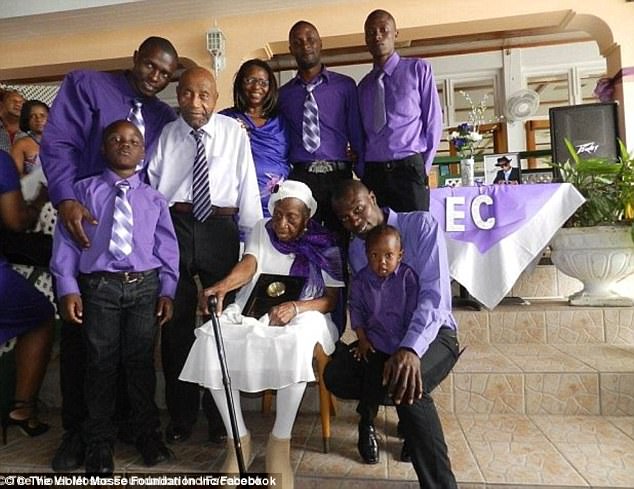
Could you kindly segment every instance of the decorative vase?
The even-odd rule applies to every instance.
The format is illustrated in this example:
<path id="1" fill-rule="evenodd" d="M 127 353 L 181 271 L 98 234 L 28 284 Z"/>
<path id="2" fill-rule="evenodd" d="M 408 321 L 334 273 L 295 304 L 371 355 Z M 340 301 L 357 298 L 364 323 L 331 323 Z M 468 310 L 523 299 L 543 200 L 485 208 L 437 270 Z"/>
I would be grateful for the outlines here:
<path id="1" fill-rule="evenodd" d="M 561 228 L 551 242 L 551 258 L 555 266 L 567 275 L 580 280 L 583 284 L 583 289 L 569 297 L 569 305 L 582 306 L 633 306 L 634 300 L 630 297 L 624 297 L 613 290 L 616 283 L 634 272 L 634 243 L 630 235 L 630 227 L 617 225 L 580 228 Z"/>
<path id="2" fill-rule="evenodd" d="M 472 186 L 475 184 L 474 177 L 474 171 L 475 163 L 474 158 L 465 158 L 460 160 L 460 166 L 461 180 L 462 186 Z"/>

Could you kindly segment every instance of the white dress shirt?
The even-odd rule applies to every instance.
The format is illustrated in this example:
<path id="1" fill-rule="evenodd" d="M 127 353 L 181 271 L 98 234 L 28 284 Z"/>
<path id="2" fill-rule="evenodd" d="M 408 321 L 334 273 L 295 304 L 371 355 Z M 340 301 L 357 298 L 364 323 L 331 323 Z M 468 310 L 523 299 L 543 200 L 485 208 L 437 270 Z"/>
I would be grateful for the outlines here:
<path id="1" fill-rule="evenodd" d="M 257 179 L 248 136 L 242 126 L 232 118 L 214 113 L 207 124 L 201 128 L 204 132 L 203 141 L 209 166 L 209 180 L 211 204 L 220 207 L 237 207 L 239 211 L 238 226 L 247 237 L 255 223 L 263 217 Z M 150 184 L 166 197 L 170 206 L 177 202 L 192 202 L 193 167 L 196 153 L 196 142 L 192 134 L 192 128 L 180 117 L 163 128 L 155 153 L 147 168 Z"/>

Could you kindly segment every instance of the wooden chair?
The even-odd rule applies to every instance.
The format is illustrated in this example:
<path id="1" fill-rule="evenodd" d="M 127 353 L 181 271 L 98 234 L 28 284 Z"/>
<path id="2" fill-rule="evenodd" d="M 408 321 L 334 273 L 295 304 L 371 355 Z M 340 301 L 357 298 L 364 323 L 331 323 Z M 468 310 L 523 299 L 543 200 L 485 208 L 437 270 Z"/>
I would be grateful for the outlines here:
<path id="1" fill-rule="evenodd" d="M 319 343 L 315 346 L 313 359 L 317 370 L 316 374 L 319 391 L 319 395 L 320 415 L 322 428 L 323 452 L 328 453 L 331 434 L 330 425 L 330 416 L 336 415 L 336 411 L 335 398 L 327 389 L 323 380 L 323 373 L 327 364 L 330 360 L 329 356 L 325 354 L 321 345 Z M 262 400 L 262 413 L 267 414 L 271 412 L 273 393 L 270 389 L 264 392 Z"/>

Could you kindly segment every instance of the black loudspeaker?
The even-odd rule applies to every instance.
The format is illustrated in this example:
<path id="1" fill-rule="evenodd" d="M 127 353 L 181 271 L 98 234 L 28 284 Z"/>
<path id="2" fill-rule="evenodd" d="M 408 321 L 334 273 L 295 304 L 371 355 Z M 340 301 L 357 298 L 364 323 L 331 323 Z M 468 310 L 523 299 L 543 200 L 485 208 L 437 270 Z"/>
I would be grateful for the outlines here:
<path id="1" fill-rule="evenodd" d="M 563 138 L 568 138 L 576 149 L 580 157 L 584 159 L 595 157 L 606 157 L 616 161 L 619 153 L 618 145 L 617 108 L 616 103 L 597 103 L 589 104 L 550 108 L 549 113 L 552 156 L 554 162 L 563 163 L 571 158 Z"/>

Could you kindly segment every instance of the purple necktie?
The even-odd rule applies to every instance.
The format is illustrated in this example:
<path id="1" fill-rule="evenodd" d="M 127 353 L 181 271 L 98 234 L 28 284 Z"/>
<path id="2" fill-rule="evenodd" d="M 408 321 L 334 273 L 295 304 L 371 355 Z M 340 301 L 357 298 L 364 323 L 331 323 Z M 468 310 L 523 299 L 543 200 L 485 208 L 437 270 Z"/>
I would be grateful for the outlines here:
<path id="1" fill-rule="evenodd" d="M 320 77 L 315 81 L 305 86 L 307 94 L 304 103 L 303 117 L 302 138 L 304 148 L 310 153 L 314 153 L 320 146 L 319 110 L 313 94 L 314 89 L 322 83 L 323 79 Z"/>
<path id="2" fill-rule="evenodd" d="M 131 108 L 127 118 L 127 120 L 135 125 L 145 140 L 145 124 L 142 113 L 142 102 L 138 99 L 134 99 L 132 102 L 133 107 Z M 136 168 L 137 171 L 143 169 L 144 165 L 144 158 L 139 163 Z"/>
<path id="3" fill-rule="evenodd" d="M 212 206 L 210 196 L 209 174 L 207 158 L 205 152 L 205 147 L 202 139 L 204 131 L 199 129 L 191 132 L 196 141 L 196 153 L 193 170 L 192 198 L 193 202 L 193 215 L 199 221 L 203 222 L 212 214 Z"/>
<path id="4" fill-rule="evenodd" d="M 112 233 L 109 245 L 109 250 L 116 260 L 121 260 L 128 256 L 132 251 L 132 242 L 133 218 L 132 209 L 127 194 L 130 189 L 129 181 L 124 180 L 115 183 L 117 189 L 117 193 L 115 198 Z"/>
<path id="5" fill-rule="evenodd" d="M 374 100 L 374 115 L 373 119 L 374 125 L 374 131 L 378 133 L 386 124 L 387 120 L 385 102 L 385 91 L 384 80 L 385 73 L 382 69 L 377 72 L 376 89 Z"/>
<path id="6" fill-rule="evenodd" d="M 137 99 L 133 99 L 133 108 L 131 108 L 129 114 L 127 118 L 128 121 L 133 123 L 138 129 L 143 137 L 145 138 L 145 125 L 142 113 L 142 102 Z"/>

